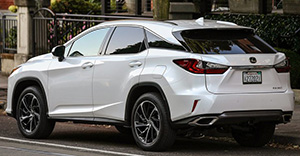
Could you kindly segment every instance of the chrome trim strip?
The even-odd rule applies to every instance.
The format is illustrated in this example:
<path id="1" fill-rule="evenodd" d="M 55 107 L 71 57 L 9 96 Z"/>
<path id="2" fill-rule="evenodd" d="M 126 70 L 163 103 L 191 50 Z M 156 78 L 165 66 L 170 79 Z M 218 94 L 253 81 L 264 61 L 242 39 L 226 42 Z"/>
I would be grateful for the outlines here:
<path id="1" fill-rule="evenodd" d="M 232 69 L 268 69 L 273 68 L 273 65 L 263 65 L 259 66 L 260 65 L 256 66 L 231 66 Z"/>

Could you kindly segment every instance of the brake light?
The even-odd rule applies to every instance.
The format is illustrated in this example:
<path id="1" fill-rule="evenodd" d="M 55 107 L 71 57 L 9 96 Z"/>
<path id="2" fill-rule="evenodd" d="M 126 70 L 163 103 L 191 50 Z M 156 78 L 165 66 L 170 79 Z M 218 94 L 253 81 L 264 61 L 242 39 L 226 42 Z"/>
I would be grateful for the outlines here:
<path id="1" fill-rule="evenodd" d="M 285 59 L 285 60 L 279 63 L 274 66 L 275 70 L 279 73 L 285 73 L 290 72 L 290 68 L 291 68 L 289 63 L 289 59 Z"/>
<path id="2" fill-rule="evenodd" d="M 222 74 L 226 72 L 228 68 L 228 66 L 226 66 L 218 64 L 207 62 L 202 61 L 195 59 L 177 59 L 179 60 L 174 60 L 173 62 L 184 69 L 190 72 L 197 74 Z"/>

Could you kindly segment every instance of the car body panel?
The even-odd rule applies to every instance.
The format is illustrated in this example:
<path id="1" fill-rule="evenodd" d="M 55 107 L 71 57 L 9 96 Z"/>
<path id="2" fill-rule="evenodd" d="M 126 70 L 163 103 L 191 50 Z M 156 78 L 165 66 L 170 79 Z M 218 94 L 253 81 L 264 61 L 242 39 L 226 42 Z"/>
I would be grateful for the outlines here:
<path id="1" fill-rule="evenodd" d="M 94 67 L 92 66 L 95 62 L 96 57 L 67 57 L 64 61 L 60 62 L 56 59 L 53 60 L 50 65 L 48 71 L 48 85 L 49 109 L 49 116 L 61 116 L 74 117 L 78 116 L 83 117 L 93 117 L 93 103 L 92 87 L 93 73 Z M 88 64 L 91 64 L 91 66 L 83 67 Z"/>
<path id="2" fill-rule="evenodd" d="M 288 91 L 287 90 L 289 86 L 286 82 L 290 81 L 289 80 L 289 74 L 278 73 L 273 66 L 286 59 L 285 58 L 284 54 L 280 53 L 274 54 L 254 54 L 232 55 L 211 55 L 207 56 L 207 55 L 202 56 L 202 60 L 204 61 L 221 64 L 230 67 L 228 71 L 223 74 L 209 75 L 208 73 L 206 76 L 206 86 L 208 91 L 214 93 L 269 93 L 273 92 L 275 93 Z M 243 72 L 261 72 L 262 84 L 243 84 Z M 256 58 L 257 62 L 254 64 L 250 62 L 249 58 Z"/>
<path id="3" fill-rule="evenodd" d="M 93 101 L 94 107 L 93 111 L 95 117 L 99 117 L 110 118 L 118 120 L 124 120 L 125 114 L 125 109 L 127 96 L 132 86 L 133 86 L 139 82 L 139 77 L 142 71 L 145 64 L 145 57 L 147 56 L 148 50 L 145 50 L 137 54 L 113 55 L 105 55 L 97 58 L 94 68 L 93 83 Z M 139 61 L 140 65 L 131 65 L 131 64 Z"/>

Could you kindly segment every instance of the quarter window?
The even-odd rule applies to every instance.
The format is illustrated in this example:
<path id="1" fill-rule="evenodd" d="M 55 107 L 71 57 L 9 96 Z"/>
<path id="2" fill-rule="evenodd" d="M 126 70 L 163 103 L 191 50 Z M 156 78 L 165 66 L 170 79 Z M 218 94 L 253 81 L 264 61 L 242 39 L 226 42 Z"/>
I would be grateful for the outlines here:
<path id="1" fill-rule="evenodd" d="M 185 51 L 185 49 L 181 46 L 169 43 L 160 38 L 148 31 L 146 31 L 147 41 L 148 39 L 148 44 L 151 49 L 151 47 L 153 48 L 157 48 L 170 49 L 181 50 Z"/>
<path id="2" fill-rule="evenodd" d="M 107 48 L 106 54 L 124 54 L 137 53 L 142 51 L 145 50 L 144 36 L 144 31 L 142 28 L 134 27 L 117 27 L 114 32 L 110 40 L 110 42 Z"/>
<path id="3" fill-rule="evenodd" d="M 87 56 L 94 56 L 99 54 L 99 51 L 103 41 L 106 35 L 110 28 L 105 28 L 97 30 L 96 30 L 89 33 L 80 38 L 74 42 L 69 54 L 70 57 Z"/>

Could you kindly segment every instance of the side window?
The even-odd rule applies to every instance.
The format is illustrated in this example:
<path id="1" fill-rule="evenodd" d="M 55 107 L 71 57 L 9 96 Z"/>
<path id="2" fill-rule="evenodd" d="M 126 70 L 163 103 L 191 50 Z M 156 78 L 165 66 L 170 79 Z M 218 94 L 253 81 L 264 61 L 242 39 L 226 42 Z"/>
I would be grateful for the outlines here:
<path id="1" fill-rule="evenodd" d="M 144 36 L 144 31 L 142 28 L 134 27 L 117 27 L 114 32 L 111 38 L 106 51 L 106 54 L 111 54 L 109 55 L 116 54 L 124 54 L 137 53 L 142 51 L 145 50 Z"/>
<path id="2" fill-rule="evenodd" d="M 169 43 L 160 38 L 148 31 L 146 31 L 147 41 L 148 39 L 148 44 L 151 49 L 151 47 L 154 48 L 159 48 L 170 49 L 181 50 L 185 51 L 185 49 L 181 46 Z"/>
<path id="3" fill-rule="evenodd" d="M 70 57 L 87 56 L 93 56 L 98 55 L 100 48 L 105 37 L 110 28 L 104 28 L 102 29 L 96 30 L 89 33 L 80 38 L 74 42 L 69 54 Z"/>

